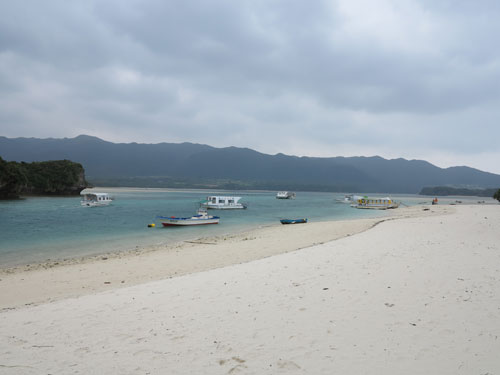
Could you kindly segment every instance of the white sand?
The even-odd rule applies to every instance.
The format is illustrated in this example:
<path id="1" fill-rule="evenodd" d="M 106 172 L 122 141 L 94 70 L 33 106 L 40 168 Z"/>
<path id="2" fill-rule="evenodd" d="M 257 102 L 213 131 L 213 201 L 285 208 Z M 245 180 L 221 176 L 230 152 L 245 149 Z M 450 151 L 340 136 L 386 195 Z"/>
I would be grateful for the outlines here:
<path id="1" fill-rule="evenodd" d="M 3 310 L 0 314 L 0 373 L 21 374 L 348 374 L 500 374 L 500 206 L 459 206 L 454 214 L 425 216 L 386 221 L 365 232 L 297 251 L 207 271 L 13 310 Z M 5 276 L 23 275 L 29 279 L 34 271 Z M 237 248 L 250 240 L 233 243 Z"/>

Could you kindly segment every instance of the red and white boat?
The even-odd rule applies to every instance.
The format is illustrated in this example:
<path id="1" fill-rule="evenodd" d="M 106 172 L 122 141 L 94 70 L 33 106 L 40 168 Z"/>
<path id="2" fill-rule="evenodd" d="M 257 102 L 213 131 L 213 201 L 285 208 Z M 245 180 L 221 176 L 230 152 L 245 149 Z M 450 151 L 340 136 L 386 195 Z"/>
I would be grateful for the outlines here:
<path id="1" fill-rule="evenodd" d="M 199 209 L 196 215 L 186 218 L 181 218 L 173 216 L 167 217 L 159 216 L 158 218 L 161 222 L 163 226 L 187 226 L 196 225 L 219 224 L 220 217 L 216 216 L 208 215 L 206 209 Z"/>

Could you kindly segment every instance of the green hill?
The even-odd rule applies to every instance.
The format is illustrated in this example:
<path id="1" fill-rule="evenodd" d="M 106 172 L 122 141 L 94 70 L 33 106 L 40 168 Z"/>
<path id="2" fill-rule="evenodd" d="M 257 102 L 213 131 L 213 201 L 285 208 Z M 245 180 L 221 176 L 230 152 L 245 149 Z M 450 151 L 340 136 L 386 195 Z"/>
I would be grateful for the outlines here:
<path id="1" fill-rule="evenodd" d="M 19 197 L 21 195 L 78 195 L 88 185 L 85 179 L 84 170 L 81 164 L 66 160 L 61 160 L 29 163 L 7 162 L 0 157 L 0 199 L 10 199 Z"/>

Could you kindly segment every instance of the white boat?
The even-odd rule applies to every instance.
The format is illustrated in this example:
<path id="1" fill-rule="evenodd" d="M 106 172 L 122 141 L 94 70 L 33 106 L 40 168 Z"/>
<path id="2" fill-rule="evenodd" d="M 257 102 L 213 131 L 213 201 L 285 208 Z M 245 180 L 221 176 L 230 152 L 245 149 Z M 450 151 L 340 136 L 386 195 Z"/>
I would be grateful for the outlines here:
<path id="1" fill-rule="evenodd" d="M 96 206 L 105 206 L 109 205 L 112 201 L 113 199 L 107 194 L 109 193 L 81 193 L 82 197 L 81 204 L 83 206 L 91 207 Z"/>
<path id="2" fill-rule="evenodd" d="M 209 196 L 206 201 L 201 204 L 202 208 L 213 209 L 246 209 L 248 205 L 244 204 L 238 202 L 242 197 L 224 196 Z"/>
<path id="3" fill-rule="evenodd" d="M 347 203 L 352 204 L 354 202 L 354 198 L 353 194 L 348 194 L 343 197 L 345 198 L 338 198 L 337 197 L 336 202 L 341 203 Z"/>
<path id="4" fill-rule="evenodd" d="M 296 193 L 285 191 L 281 191 L 277 193 L 276 198 L 279 199 L 294 199 L 296 195 L 294 194 Z"/>
<path id="5" fill-rule="evenodd" d="M 208 215 L 206 209 L 200 208 L 197 212 L 197 214 L 191 217 L 185 218 L 181 218 L 173 216 L 167 217 L 159 216 L 158 218 L 161 222 L 163 226 L 188 226 L 197 225 L 218 224 L 220 219 L 218 216 L 214 216 Z"/>
<path id="6" fill-rule="evenodd" d="M 360 197 L 356 196 L 353 200 L 354 203 L 350 206 L 359 209 L 391 209 L 399 207 L 399 202 L 396 202 L 389 197 L 382 198 L 376 197 Z"/>

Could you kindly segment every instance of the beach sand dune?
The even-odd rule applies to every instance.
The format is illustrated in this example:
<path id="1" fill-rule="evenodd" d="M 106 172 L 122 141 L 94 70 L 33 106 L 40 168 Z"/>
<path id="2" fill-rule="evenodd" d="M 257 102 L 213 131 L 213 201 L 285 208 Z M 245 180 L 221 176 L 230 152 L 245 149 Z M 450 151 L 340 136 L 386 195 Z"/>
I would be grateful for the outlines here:
<path id="1" fill-rule="evenodd" d="M 500 374 L 500 263 L 499 206 L 459 206 L 449 215 L 431 215 L 387 220 L 364 232 L 292 252 L 225 267 L 49 303 L 3 311 L 0 315 L 0 373 L 19 374 L 314 374 Z"/>

